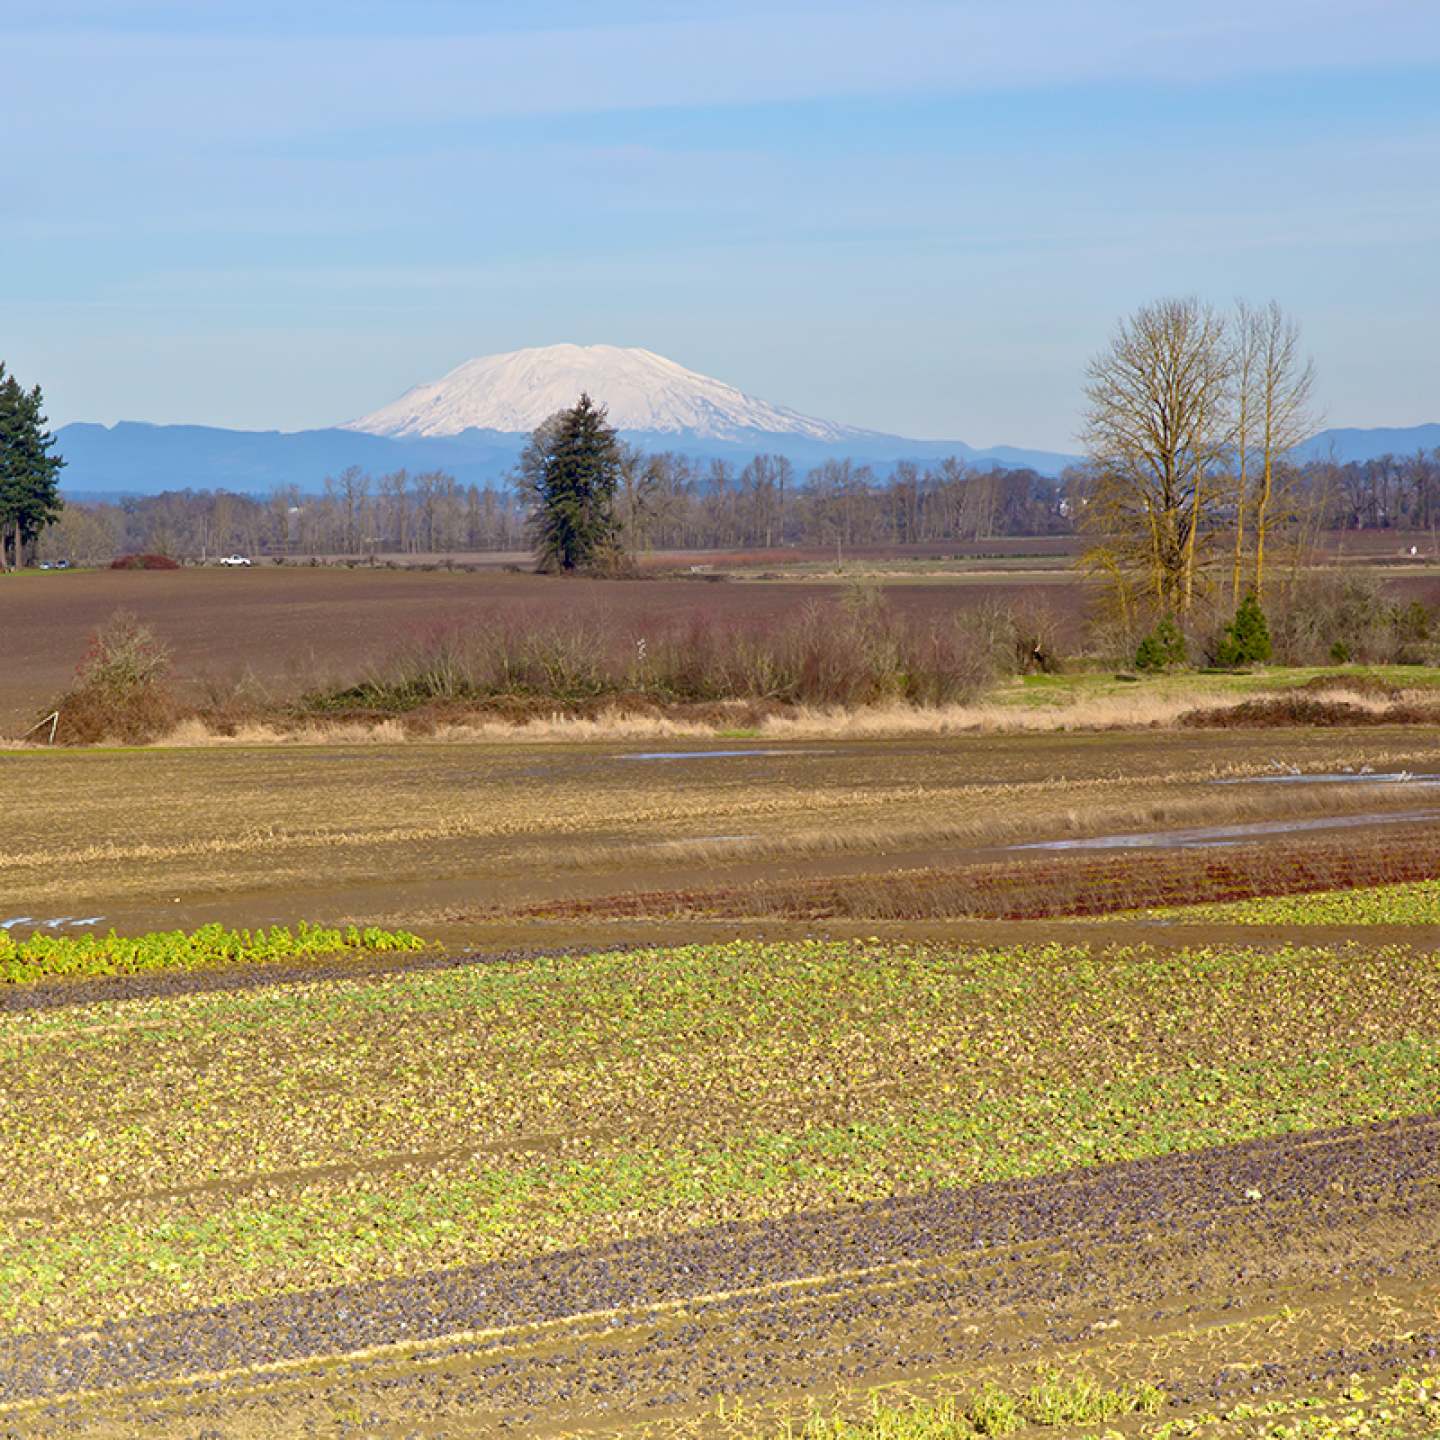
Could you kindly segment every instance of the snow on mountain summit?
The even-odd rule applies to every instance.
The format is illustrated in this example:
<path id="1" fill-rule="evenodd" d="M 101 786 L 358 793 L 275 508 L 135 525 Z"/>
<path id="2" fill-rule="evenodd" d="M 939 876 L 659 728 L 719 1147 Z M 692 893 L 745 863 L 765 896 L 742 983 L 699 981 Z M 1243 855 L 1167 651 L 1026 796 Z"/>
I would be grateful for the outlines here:
<path id="1" fill-rule="evenodd" d="M 802 436 L 825 443 L 869 434 L 761 401 L 721 381 L 696 373 L 646 349 L 563 344 L 483 357 L 467 361 L 436 382 L 416 386 L 394 402 L 342 427 L 383 436 L 429 438 L 455 435 L 472 427 L 512 433 L 531 431 L 554 412 L 572 406 L 583 391 L 608 408 L 610 423 L 620 430 L 685 434 L 713 439 L 736 439 L 755 431 Z"/>

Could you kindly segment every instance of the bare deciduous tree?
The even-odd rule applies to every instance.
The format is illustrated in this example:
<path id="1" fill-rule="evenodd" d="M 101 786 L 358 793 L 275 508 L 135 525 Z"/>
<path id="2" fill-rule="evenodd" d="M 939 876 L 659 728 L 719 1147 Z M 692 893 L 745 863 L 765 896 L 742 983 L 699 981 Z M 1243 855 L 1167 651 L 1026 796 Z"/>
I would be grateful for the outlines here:
<path id="1" fill-rule="evenodd" d="M 1280 481 L 1291 471 L 1286 458 L 1289 451 L 1313 432 L 1316 422 L 1312 407 L 1314 366 L 1300 351 L 1300 326 L 1274 300 L 1256 314 L 1258 371 L 1256 376 L 1262 469 L 1254 505 L 1255 525 L 1254 589 L 1258 598 L 1264 594 L 1266 547 L 1273 527 L 1284 519 Z"/>
<path id="2" fill-rule="evenodd" d="M 1086 558 L 1092 573 L 1134 575 L 1157 612 L 1184 615 L 1193 601 L 1210 507 L 1219 493 L 1217 481 L 1234 434 L 1231 381 L 1233 356 L 1225 322 L 1211 307 L 1189 297 L 1146 304 L 1119 325 L 1108 347 L 1088 366 L 1086 439 L 1089 461 L 1088 493 L 1082 521 L 1098 539 Z"/>
<path id="3" fill-rule="evenodd" d="M 1235 519 L 1231 595 L 1232 606 L 1238 606 L 1242 597 L 1247 535 L 1246 524 L 1251 503 L 1249 465 L 1253 438 L 1256 407 L 1256 382 L 1260 367 L 1262 333 L 1261 312 L 1242 300 L 1237 305 L 1233 323 L 1234 329 L 1233 365 L 1235 392 L 1235 423 L 1234 455 L 1236 471 L 1234 489 Z"/>

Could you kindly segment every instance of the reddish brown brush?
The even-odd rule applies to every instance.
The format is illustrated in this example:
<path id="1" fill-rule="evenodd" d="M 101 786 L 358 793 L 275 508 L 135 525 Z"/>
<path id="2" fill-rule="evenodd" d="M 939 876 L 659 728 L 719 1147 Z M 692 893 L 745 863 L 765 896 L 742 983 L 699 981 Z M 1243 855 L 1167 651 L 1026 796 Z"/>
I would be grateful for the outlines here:
<path id="1" fill-rule="evenodd" d="M 1407 830 L 1377 845 L 1372 837 L 1312 842 L 1061 857 L 838 877 L 806 877 L 708 889 L 639 892 L 524 908 L 519 914 L 534 916 L 677 917 L 904 920 L 964 917 L 1015 920 L 1099 915 L 1192 903 L 1207 903 L 1440 878 L 1440 839 L 1430 829 Z"/>
<path id="2" fill-rule="evenodd" d="M 181 569 L 180 563 L 171 558 L 162 554 L 147 553 L 120 556 L 111 562 L 110 569 L 117 570 L 171 571 Z"/>
<path id="3" fill-rule="evenodd" d="M 1409 702 L 1390 704 L 1381 709 L 1372 709 L 1341 700 L 1324 699 L 1297 691 L 1255 698 L 1234 706 L 1195 709 L 1181 714 L 1177 723 L 1184 728 L 1259 728 L 1305 726 L 1337 727 L 1430 724 L 1440 724 L 1440 706 Z"/>

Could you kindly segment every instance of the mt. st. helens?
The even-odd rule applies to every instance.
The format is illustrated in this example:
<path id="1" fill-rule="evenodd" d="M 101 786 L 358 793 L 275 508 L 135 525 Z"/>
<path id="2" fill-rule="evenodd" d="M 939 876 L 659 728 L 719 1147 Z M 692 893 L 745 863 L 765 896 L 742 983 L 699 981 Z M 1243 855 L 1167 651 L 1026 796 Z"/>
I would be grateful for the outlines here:
<path id="1" fill-rule="evenodd" d="M 918 440 L 819 419 L 766 401 L 644 349 L 561 343 L 472 359 L 435 381 L 414 386 L 397 400 L 342 426 L 294 432 L 232 430 L 198 425 L 155 425 L 129 421 L 110 426 L 80 423 L 63 426 L 57 434 L 67 465 L 61 481 L 67 495 L 151 494 L 178 488 L 220 488 L 259 495 L 288 484 L 313 494 L 325 478 L 354 465 L 376 476 L 397 470 L 443 470 L 464 483 L 505 483 L 532 429 L 586 392 L 608 408 L 610 420 L 626 440 L 648 451 L 666 450 L 742 465 L 757 453 L 784 455 L 801 468 L 845 457 L 883 472 L 899 460 L 930 463 L 953 455 L 981 468 L 1027 467 L 1054 477 L 1077 456 L 1004 445 L 980 450 L 959 440 Z M 1362 459 L 1436 444 L 1434 425 L 1405 430 L 1323 432 L 1301 447 L 1300 456 Z"/>
<path id="2" fill-rule="evenodd" d="M 445 470 L 463 483 L 492 483 L 508 477 L 530 433 L 550 415 L 575 403 L 582 390 L 607 407 L 610 420 L 626 440 L 646 450 L 668 450 L 742 465 L 757 453 L 784 455 L 801 468 L 844 457 L 882 469 L 904 459 L 926 462 L 954 455 L 982 467 L 1027 467 L 1055 476 L 1074 456 L 1002 446 L 980 451 L 958 440 L 915 440 L 820 419 L 748 395 L 731 384 L 694 372 L 647 349 L 559 344 L 472 359 L 436 381 L 416 386 L 392 403 L 339 427 L 287 433 L 123 422 L 114 426 L 71 424 L 59 431 L 68 494 L 146 494 L 185 486 L 263 493 L 285 483 L 316 492 L 325 476 L 355 465 L 369 472 Z"/>
<path id="3" fill-rule="evenodd" d="M 751 396 L 722 381 L 694 372 L 647 349 L 560 344 L 471 359 L 435 382 L 416 386 L 391 404 L 346 425 L 346 429 L 393 437 L 430 438 L 454 436 L 472 428 L 507 433 L 530 432 L 550 415 L 572 404 L 583 390 L 608 408 L 610 421 L 619 431 L 682 435 L 709 440 L 741 440 L 759 433 L 796 436 L 822 443 L 882 440 L 878 433 L 810 417 Z"/>

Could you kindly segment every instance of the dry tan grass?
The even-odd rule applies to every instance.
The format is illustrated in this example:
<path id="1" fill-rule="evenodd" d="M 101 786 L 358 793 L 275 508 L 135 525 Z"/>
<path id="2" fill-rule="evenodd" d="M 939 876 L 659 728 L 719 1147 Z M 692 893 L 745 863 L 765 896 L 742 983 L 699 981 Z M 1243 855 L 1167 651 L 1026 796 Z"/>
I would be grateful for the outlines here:
<path id="1" fill-rule="evenodd" d="M 249 722 L 220 731 L 198 718 L 187 718 L 149 748 L 209 748 L 424 744 L 499 744 L 706 741 L 735 737 L 779 741 L 830 740 L 1155 730 L 1175 728 L 1181 716 L 1193 711 L 1230 711 L 1270 693 L 1195 687 L 1162 693 L 1143 688 L 1110 695 L 1061 694 L 1042 705 L 1009 704 L 993 701 L 930 706 L 895 703 L 854 708 L 795 706 L 754 721 L 751 703 L 716 704 L 705 717 L 613 708 L 586 715 L 557 711 L 513 718 L 500 716 L 441 721 L 430 729 L 408 725 L 402 718 L 309 719 L 283 724 Z M 1394 705 L 1433 703 L 1435 691 L 1400 690 L 1389 696 L 1355 694 L 1344 676 L 1336 678 L 1335 689 L 1347 705 L 1376 716 Z M 39 738 L 9 745 L 16 750 L 47 749 Z M 1311 684 L 1308 693 L 1329 693 L 1324 686 Z"/>
<path id="2" fill-rule="evenodd" d="M 961 735 L 1124 731 L 1170 728 L 1188 711 L 1233 709 L 1256 698 L 1253 694 L 1198 689 L 1179 694 L 1134 693 L 1064 700 L 1040 707 L 985 702 L 925 707 L 898 703 L 857 708 L 796 707 L 767 717 L 744 733 L 759 740 L 830 740 Z M 715 722 L 612 710 L 588 717 L 556 713 L 523 721 L 480 719 L 441 725 L 431 733 L 411 734 L 399 721 L 355 722 L 315 722 L 289 731 L 263 726 L 242 727 L 232 735 L 218 735 L 197 721 L 188 721 L 158 743 L 167 746 L 286 744 L 499 743 L 710 740 L 737 733 L 737 723 L 722 719 Z M 1403 692 L 1393 699 L 1347 694 L 1346 703 L 1377 715 L 1397 701 L 1428 698 L 1421 692 Z"/>
<path id="3" fill-rule="evenodd" d="M 372 722 L 346 721 L 314 721 L 289 729 L 260 725 L 240 726 L 232 734 L 218 734 L 198 720 L 188 720 L 157 743 L 157 747 L 204 748 L 266 745 L 315 746 L 426 743 L 562 742 L 611 741 L 673 739 L 713 739 L 724 727 L 647 715 L 606 712 L 595 718 L 557 714 L 517 723 L 499 720 L 444 724 L 429 733 L 411 732 L 394 718 Z"/>
<path id="4" fill-rule="evenodd" d="M 780 741 L 902 738 L 972 734 L 1005 734 L 1156 729 L 1172 727 L 1180 715 L 1198 708 L 1230 709 L 1253 697 L 1220 692 L 1195 691 L 1183 697 L 1142 694 L 1099 697 L 1034 707 L 986 703 L 925 707 L 895 704 L 854 709 L 798 707 L 766 718 L 742 732 L 749 738 Z M 388 745 L 411 743 L 574 743 L 617 741 L 713 740 L 741 733 L 739 723 L 723 719 L 713 722 L 615 710 L 588 717 L 557 713 L 517 722 L 502 719 L 446 723 L 429 732 L 412 732 L 396 719 L 369 721 L 312 721 L 287 727 L 251 723 L 221 734 L 197 719 L 187 719 L 150 748 L 230 748 L 251 746 Z M 1353 703 L 1374 713 L 1386 708 L 1384 701 L 1357 698 Z M 12 746 L 17 749 L 47 748 L 34 742 Z"/>
<path id="5" fill-rule="evenodd" d="M 977 733 L 990 734 L 1147 729 L 1169 726 L 1185 711 L 1201 706 L 1226 707 L 1246 698 L 1219 692 L 1195 692 L 1182 698 L 1141 693 L 1081 699 L 1068 703 L 1031 707 L 988 702 L 927 708 L 893 706 L 851 711 L 799 708 L 790 714 L 772 717 L 761 727 L 761 734 L 773 739 L 877 738 Z"/>

